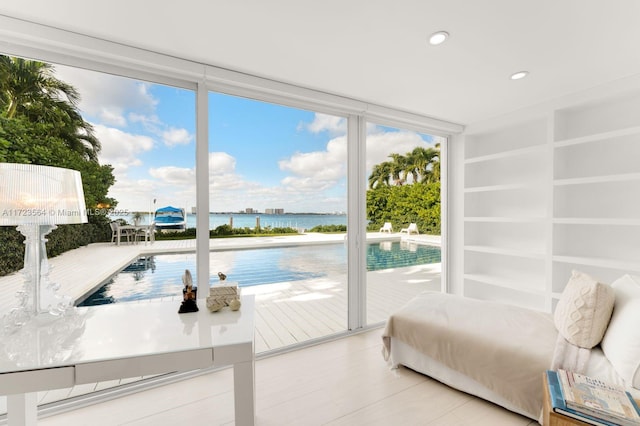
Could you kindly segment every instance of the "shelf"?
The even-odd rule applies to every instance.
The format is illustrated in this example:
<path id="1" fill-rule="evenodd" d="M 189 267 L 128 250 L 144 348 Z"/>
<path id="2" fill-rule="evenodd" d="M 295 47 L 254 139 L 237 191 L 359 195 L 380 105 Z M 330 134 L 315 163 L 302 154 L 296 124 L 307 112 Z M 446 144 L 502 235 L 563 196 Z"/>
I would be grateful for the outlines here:
<path id="1" fill-rule="evenodd" d="M 601 225 L 624 226 L 640 226 L 640 218 L 636 219 L 637 218 L 579 218 L 574 217 L 570 218 L 554 218 L 553 221 L 554 224 L 581 225 Z"/>
<path id="2" fill-rule="evenodd" d="M 515 184 L 511 184 L 495 185 L 472 187 L 466 187 L 464 190 L 465 193 L 492 192 L 499 191 L 522 190 L 521 189 L 533 188 L 536 186 L 532 184 L 519 183 Z"/>
<path id="3" fill-rule="evenodd" d="M 506 288 L 513 290 L 540 295 L 544 295 L 545 293 L 544 289 L 542 290 L 538 289 L 531 285 L 527 285 L 520 287 L 515 287 L 513 283 L 521 284 L 523 281 L 510 281 L 503 278 L 498 277 L 489 275 L 481 274 L 464 274 L 463 278 L 497 287 Z"/>
<path id="4" fill-rule="evenodd" d="M 525 155 L 539 153 L 544 152 L 547 146 L 548 145 L 538 145 L 519 149 L 505 151 L 493 154 L 479 156 L 465 159 L 465 164 L 469 164 L 490 161 L 500 159 L 510 158 Z"/>
<path id="5" fill-rule="evenodd" d="M 517 217 L 513 216 L 509 217 L 501 217 L 479 216 L 474 217 L 465 217 L 463 221 L 468 222 L 491 223 L 542 223 L 546 221 L 546 218 L 542 217 Z"/>
<path id="6" fill-rule="evenodd" d="M 583 265 L 626 271 L 640 272 L 640 263 L 637 262 L 621 261 L 603 258 L 585 257 L 554 255 L 552 260 L 555 262 L 560 262 Z"/>
<path id="7" fill-rule="evenodd" d="M 640 180 L 640 173 L 628 173 L 626 174 L 610 175 L 600 176 L 582 177 L 578 178 L 556 179 L 552 182 L 554 186 L 577 185 L 598 183 L 617 182 Z"/>
<path id="8" fill-rule="evenodd" d="M 640 126 L 631 127 L 604 132 L 573 138 L 568 139 L 560 140 L 554 143 L 554 148 L 557 148 L 587 143 L 599 141 L 605 139 L 613 138 L 623 136 L 638 134 L 640 135 Z"/>
<path id="9" fill-rule="evenodd" d="M 488 246 L 467 245 L 463 246 L 465 251 L 469 251 L 481 253 L 496 254 L 500 255 L 517 257 L 540 260 L 544 260 L 545 256 L 544 253 L 529 251 L 521 250 L 507 249 L 496 247 Z"/>

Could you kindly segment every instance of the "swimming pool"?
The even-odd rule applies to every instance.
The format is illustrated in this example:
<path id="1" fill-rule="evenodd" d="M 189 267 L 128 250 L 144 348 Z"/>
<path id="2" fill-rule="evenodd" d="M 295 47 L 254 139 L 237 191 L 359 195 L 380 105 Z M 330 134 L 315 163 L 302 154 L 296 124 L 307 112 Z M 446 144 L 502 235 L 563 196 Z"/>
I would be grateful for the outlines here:
<path id="1" fill-rule="evenodd" d="M 347 250 L 345 244 L 324 244 L 322 245 L 249 249 L 211 252 L 210 259 L 211 283 L 218 283 L 216 273 L 220 271 L 226 273 L 228 282 L 238 282 L 241 287 L 275 283 L 306 280 L 336 274 L 345 274 L 347 270 Z M 174 296 L 181 294 L 183 285 L 181 278 L 185 269 L 189 269 L 196 280 L 196 253 L 162 254 L 139 259 L 114 276 L 99 289 L 78 306 L 85 306 Z M 401 242 L 384 241 L 367 246 L 367 270 L 370 271 L 441 262 L 440 247 Z"/>

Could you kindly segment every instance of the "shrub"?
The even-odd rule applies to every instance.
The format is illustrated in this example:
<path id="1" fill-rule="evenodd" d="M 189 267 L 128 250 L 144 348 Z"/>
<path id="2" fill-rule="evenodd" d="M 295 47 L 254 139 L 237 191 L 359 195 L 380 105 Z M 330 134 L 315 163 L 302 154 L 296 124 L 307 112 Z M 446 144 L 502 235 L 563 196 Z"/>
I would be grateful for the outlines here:
<path id="1" fill-rule="evenodd" d="M 329 233 L 333 233 L 346 232 L 347 230 L 347 226 L 345 225 L 317 225 L 309 230 L 309 232 Z"/>

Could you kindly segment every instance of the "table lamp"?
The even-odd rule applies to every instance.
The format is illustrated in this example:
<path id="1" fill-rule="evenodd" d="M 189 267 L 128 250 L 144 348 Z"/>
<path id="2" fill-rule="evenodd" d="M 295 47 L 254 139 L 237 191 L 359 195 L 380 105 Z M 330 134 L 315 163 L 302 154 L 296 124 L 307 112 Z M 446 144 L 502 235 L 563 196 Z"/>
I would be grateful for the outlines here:
<path id="1" fill-rule="evenodd" d="M 41 313 L 59 315 L 65 312 L 71 305 L 70 297 L 57 295 L 58 285 L 48 281 L 49 268 L 46 252 L 46 235 L 60 224 L 78 224 L 87 222 L 87 217 L 81 178 L 79 171 L 55 167 L 27 164 L 0 163 L 0 226 L 17 226 L 17 230 L 25 236 L 25 250 L 23 274 L 25 278 L 23 291 L 18 292 L 19 306 L 11 312 L 14 322 L 18 325 Z"/>

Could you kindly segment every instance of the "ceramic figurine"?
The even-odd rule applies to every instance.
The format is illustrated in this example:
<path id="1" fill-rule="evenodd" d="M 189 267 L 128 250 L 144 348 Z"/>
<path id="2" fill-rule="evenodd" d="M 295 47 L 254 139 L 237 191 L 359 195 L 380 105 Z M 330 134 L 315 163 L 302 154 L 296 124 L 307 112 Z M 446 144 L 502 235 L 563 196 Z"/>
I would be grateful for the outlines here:
<path id="1" fill-rule="evenodd" d="M 183 292 L 183 300 L 180 307 L 178 313 L 182 313 L 195 312 L 199 311 L 197 304 L 197 288 L 193 288 L 193 283 L 192 276 L 189 270 L 185 270 L 185 274 L 183 275 L 182 280 L 184 285 Z"/>
<path id="2" fill-rule="evenodd" d="M 221 281 L 222 281 L 226 280 L 227 276 L 223 273 L 222 272 L 218 272 L 218 276 L 220 280 Z"/>

